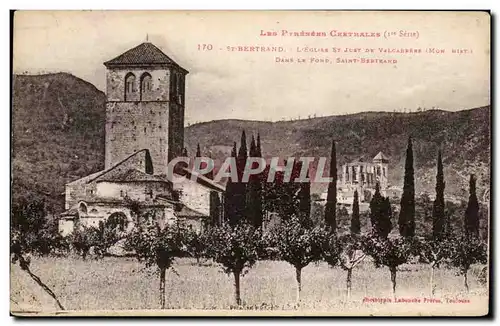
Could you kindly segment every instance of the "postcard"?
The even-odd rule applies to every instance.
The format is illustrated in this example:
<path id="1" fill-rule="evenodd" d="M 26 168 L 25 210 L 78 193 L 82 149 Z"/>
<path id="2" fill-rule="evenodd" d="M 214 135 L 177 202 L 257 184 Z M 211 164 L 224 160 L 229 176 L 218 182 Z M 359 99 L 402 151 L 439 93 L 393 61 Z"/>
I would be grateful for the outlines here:
<path id="1" fill-rule="evenodd" d="M 486 11 L 21 11 L 13 13 L 13 38 L 10 266 L 10 312 L 16 316 L 482 316 L 489 315 L 491 131 L 490 86 L 490 13 Z"/>

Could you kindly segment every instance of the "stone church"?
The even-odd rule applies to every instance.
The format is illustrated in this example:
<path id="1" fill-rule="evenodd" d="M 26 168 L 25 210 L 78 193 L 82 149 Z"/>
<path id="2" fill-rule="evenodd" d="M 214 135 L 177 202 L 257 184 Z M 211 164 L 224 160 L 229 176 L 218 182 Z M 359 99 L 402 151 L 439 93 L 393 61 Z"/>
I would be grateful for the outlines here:
<path id="1" fill-rule="evenodd" d="M 147 41 L 104 63 L 106 72 L 105 169 L 69 183 L 65 187 L 65 212 L 60 215 L 59 227 L 61 234 L 68 234 L 72 232 L 76 224 L 96 226 L 102 221 L 111 218 L 122 221 L 126 228 L 131 228 L 138 220 L 138 216 L 151 216 L 161 225 L 179 223 L 201 231 L 210 217 L 220 223 L 223 216 L 210 216 L 211 212 L 223 212 L 221 208 L 211 209 L 211 205 L 222 205 L 224 187 L 210 179 L 200 175 L 194 180 L 190 180 L 191 172 L 185 165 L 175 170 L 176 177 L 185 176 L 182 182 L 172 182 L 167 177 L 167 165 L 173 159 L 182 155 L 184 145 L 185 81 L 188 71 L 180 66 L 153 44 Z"/>
<path id="2" fill-rule="evenodd" d="M 389 187 L 388 170 L 389 159 L 384 153 L 380 152 L 370 161 L 362 158 L 343 164 L 338 171 L 337 196 L 337 201 L 338 205 L 346 208 L 348 212 L 352 212 L 352 205 L 354 198 L 354 192 L 358 190 L 360 212 L 369 210 L 369 203 L 375 191 L 375 185 L 379 182 L 380 191 L 383 196 L 387 196 L 387 192 Z M 321 194 L 321 198 L 325 203 L 327 196 L 327 191 Z"/>

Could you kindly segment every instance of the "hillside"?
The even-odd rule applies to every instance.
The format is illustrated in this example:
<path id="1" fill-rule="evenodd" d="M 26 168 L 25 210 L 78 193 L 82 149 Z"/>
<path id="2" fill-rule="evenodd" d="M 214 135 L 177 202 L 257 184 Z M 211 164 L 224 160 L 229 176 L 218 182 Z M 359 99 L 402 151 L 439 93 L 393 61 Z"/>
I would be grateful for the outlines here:
<path id="1" fill-rule="evenodd" d="M 463 179 L 470 171 L 480 175 L 478 196 L 483 192 L 485 183 L 489 183 L 490 131 L 490 107 L 483 107 L 475 109 L 453 112 L 438 110 L 432 110 L 416 113 L 367 112 L 350 115 L 325 117 L 304 120 L 273 122 L 230 120 L 222 120 L 196 124 L 186 129 L 186 145 L 192 154 L 198 142 L 204 152 L 211 150 L 215 158 L 222 159 L 229 155 L 233 141 L 239 142 L 241 131 L 245 130 L 248 137 L 259 132 L 262 139 L 262 148 L 264 156 L 278 156 L 284 158 L 290 156 L 330 156 L 331 139 L 336 139 L 338 164 L 360 159 L 369 162 L 380 150 L 390 158 L 389 169 L 389 180 L 392 185 L 402 186 L 405 151 L 409 135 L 413 136 L 413 144 L 416 173 L 416 191 L 434 193 L 436 155 L 439 144 L 444 148 L 443 158 L 447 188 L 447 193 L 457 196 L 465 196 L 468 185 Z M 324 191 L 325 185 L 315 185 L 313 192 Z"/>
<path id="2" fill-rule="evenodd" d="M 369 112 L 350 115 L 325 117 L 293 121 L 269 122 L 234 120 L 222 120 L 195 124 L 185 129 L 185 141 L 189 154 L 193 155 L 198 142 L 205 154 L 210 150 L 216 159 L 222 160 L 229 155 L 233 141 L 239 142 L 242 129 L 247 131 L 247 137 L 260 131 L 264 156 L 328 156 L 332 138 L 337 139 L 338 164 L 357 159 L 371 160 L 380 150 L 390 157 L 389 176 L 391 184 L 402 186 L 404 154 L 408 135 L 412 135 L 414 142 L 417 192 L 426 191 L 432 194 L 434 190 L 435 163 L 438 144 L 443 146 L 447 193 L 462 197 L 466 196 L 466 183 L 464 179 L 469 172 L 475 172 L 480 176 L 478 191 L 480 198 L 489 180 L 490 142 L 490 106 L 474 109 L 455 112 L 432 110 L 416 113 L 401 113 Z M 13 197 L 25 195 L 46 198 L 58 211 L 63 204 L 64 183 L 78 178 L 101 169 L 104 163 L 104 110 L 105 95 L 91 84 L 68 74 L 61 73 L 48 75 L 28 76 L 13 76 Z M 313 185 L 313 192 L 322 192 L 325 185 Z"/>
<path id="3" fill-rule="evenodd" d="M 64 207 L 64 198 L 61 194 L 64 190 L 65 183 L 99 170 L 104 167 L 104 139 L 105 95 L 91 84 L 69 74 L 59 73 L 44 75 L 17 75 L 13 77 L 12 144 L 12 183 L 14 200 L 20 196 L 36 197 L 47 200 L 50 206 L 60 210 Z"/>

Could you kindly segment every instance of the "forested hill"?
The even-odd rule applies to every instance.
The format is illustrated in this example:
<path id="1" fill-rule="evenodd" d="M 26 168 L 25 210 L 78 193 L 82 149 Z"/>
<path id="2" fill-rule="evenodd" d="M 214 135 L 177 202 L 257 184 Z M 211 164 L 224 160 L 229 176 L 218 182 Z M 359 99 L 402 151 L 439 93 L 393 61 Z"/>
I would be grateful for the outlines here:
<path id="1" fill-rule="evenodd" d="M 489 181 L 490 139 L 490 106 L 454 112 L 438 110 L 429 110 L 424 112 L 408 113 L 369 112 L 350 115 L 325 117 L 302 120 L 277 122 L 273 123 L 269 122 L 230 120 L 222 120 L 197 124 L 189 127 L 186 132 L 186 142 L 192 154 L 198 142 L 205 153 L 210 149 L 215 157 L 220 159 L 229 156 L 233 141 L 239 142 L 241 131 L 245 130 L 248 138 L 252 134 L 260 133 L 264 155 L 285 157 L 292 156 L 329 156 L 332 138 L 337 141 L 337 155 L 338 165 L 355 160 L 370 161 L 380 150 L 390 158 L 389 169 L 389 180 L 392 185 L 402 186 L 404 159 L 408 136 L 412 135 L 415 163 L 416 191 L 434 193 L 436 168 L 437 148 L 442 145 L 446 182 L 446 192 L 456 196 L 464 197 L 468 188 L 467 177 L 469 173 L 475 173 L 479 180 L 479 196 Z M 318 192 L 324 189 L 324 185 L 316 185 L 312 190 Z"/>
<path id="2" fill-rule="evenodd" d="M 490 106 L 455 112 L 432 110 L 410 113 L 369 112 L 349 115 L 324 117 L 292 121 L 269 122 L 234 120 L 221 120 L 201 123 L 189 126 L 185 131 L 186 146 L 190 155 L 194 154 L 198 142 L 205 154 L 210 150 L 217 159 L 221 160 L 230 154 L 230 150 L 234 141 L 239 142 L 242 130 L 246 131 L 249 140 L 251 134 L 261 133 L 264 156 L 329 156 L 331 140 L 336 138 L 338 163 L 361 159 L 369 162 L 380 150 L 390 158 L 389 177 L 391 184 L 402 186 L 404 154 L 409 134 L 413 137 L 417 191 L 434 192 L 435 165 L 437 149 L 440 143 L 443 149 L 447 193 L 459 196 L 466 196 L 466 178 L 468 173 L 473 172 L 479 176 L 479 197 L 489 180 L 490 142 Z M 14 199 L 20 196 L 43 198 L 58 210 L 62 209 L 64 184 L 103 168 L 104 164 L 104 139 L 105 95 L 90 83 L 66 73 L 42 75 L 18 75 L 13 77 L 13 109 L 12 113 L 13 143 L 13 193 Z M 322 192 L 324 185 L 313 185 L 313 192 Z"/>

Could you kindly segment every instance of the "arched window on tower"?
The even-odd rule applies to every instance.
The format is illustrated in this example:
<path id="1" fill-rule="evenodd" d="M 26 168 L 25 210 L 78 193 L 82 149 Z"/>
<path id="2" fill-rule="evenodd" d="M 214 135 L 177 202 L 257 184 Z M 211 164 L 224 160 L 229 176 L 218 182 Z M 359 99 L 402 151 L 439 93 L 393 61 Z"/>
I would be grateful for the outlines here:
<path id="1" fill-rule="evenodd" d="M 152 91 L 152 78 L 150 74 L 146 72 L 141 76 L 141 81 L 140 85 L 141 91 L 141 100 L 146 99 L 147 101 L 148 97 L 144 95 L 146 95 Z"/>
<path id="2" fill-rule="evenodd" d="M 128 73 L 125 78 L 125 101 L 132 99 L 134 97 L 133 94 L 134 93 L 136 92 L 135 85 L 135 75 L 132 73 Z"/>

